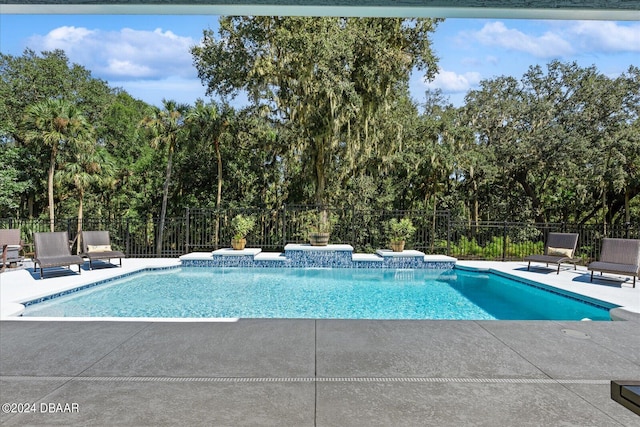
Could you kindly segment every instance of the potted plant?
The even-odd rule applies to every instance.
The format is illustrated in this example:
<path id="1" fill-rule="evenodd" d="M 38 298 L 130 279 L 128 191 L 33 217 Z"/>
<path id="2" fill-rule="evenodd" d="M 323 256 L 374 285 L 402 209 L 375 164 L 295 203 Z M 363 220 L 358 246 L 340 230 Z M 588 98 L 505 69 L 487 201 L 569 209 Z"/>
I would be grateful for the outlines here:
<path id="1" fill-rule="evenodd" d="M 231 241 L 231 245 L 234 250 L 241 250 L 245 248 L 246 242 L 246 235 L 251 232 L 255 225 L 255 221 L 253 217 L 240 214 L 237 214 L 231 221 L 231 225 L 233 232 L 233 236 Z"/>
<path id="2" fill-rule="evenodd" d="M 330 229 L 325 225 L 320 225 L 316 227 L 311 227 L 308 234 L 309 241 L 312 246 L 327 246 L 329 241 L 330 233 Z"/>
<path id="3" fill-rule="evenodd" d="M 401 252 L 404 250 L 405 242 L 411 238 L 415 232 L 416 229 L 409 218 L 402 218 L 400 221 L 393 217 L 388 223 L 391 249 L 395 252 Z"/>
<path id="4" fill-rule="evenodd" d="M 327 246 L 332 228 L 336 221 L 335 215 L 328 215 L 326 210 L 315 212 L 308 212 L 301 215 L 303 225 L 307 232 L 307 237 L 311 246 Z"/>

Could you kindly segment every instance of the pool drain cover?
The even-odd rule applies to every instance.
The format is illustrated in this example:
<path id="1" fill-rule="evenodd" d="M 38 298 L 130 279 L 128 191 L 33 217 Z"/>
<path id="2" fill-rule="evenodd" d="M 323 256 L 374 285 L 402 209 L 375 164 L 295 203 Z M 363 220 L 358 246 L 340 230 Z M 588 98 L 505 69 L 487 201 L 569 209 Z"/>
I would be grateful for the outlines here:
<path id="1" fill-rule="evenodd" d="M 573 338 L 584 339 L 590 339 L 591 337 L 587 334 L 580 331 L 569 329 L 562 329 L 561 331 L 566 335 Z"/>

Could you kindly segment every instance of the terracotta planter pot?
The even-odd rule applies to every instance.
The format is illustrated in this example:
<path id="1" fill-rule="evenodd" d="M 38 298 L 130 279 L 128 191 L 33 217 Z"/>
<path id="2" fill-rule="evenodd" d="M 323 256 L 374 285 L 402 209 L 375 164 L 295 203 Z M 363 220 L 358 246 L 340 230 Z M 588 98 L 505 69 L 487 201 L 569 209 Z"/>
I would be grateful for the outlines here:
<path id="1" fill-rule="evenodd" d="M 327 246 L 329 240 L 330 234 L 331 233 L 309 233 L 309 240 L 311 245 L 314 246 Z"/>
<path id="2" fill-rule="evenodd" d="M 390 242 L 390 246 L 394 253 L 395 252 L 401 252 L 404 250 L 405 242 L 404 240 L 400 241 L 394 241 Z"/>
<path id="3" fill-rule="evenodd" d="M 244 238 L 240 239 L 232 239 L 231 241 L 231 245 L 234 250 L 243 250 L 245 247 L 246 243 L 246 239 Z"/>

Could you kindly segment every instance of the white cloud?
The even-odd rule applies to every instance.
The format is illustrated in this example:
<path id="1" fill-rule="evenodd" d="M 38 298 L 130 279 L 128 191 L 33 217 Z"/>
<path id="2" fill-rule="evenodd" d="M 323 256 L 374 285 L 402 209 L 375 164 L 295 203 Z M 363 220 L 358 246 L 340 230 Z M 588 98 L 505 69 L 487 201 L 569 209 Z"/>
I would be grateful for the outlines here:
<path id="1" fill-rule="evenodd" d="M 579 45 L 581 51 L 618 52 L 640 52 L 640 24 L 634 23 L 627 25 L 621 25 L 615 22 L 587 21 L 578 21 L 570 26 L 567 33 L 573 37 Z"/>
<path id="2" fill-rule="evenodd" d="M 29 41 L 28 45 L 36 51 L 45 50 L 61 49 L 65 51 L 71 62 L 78 63 L 91 70 L 94 75 L 109 80 L 114 79 L 118 80 L 132 78 L 160 79 L 169 76 L 176 76 L 184 78 L 193 78 L 196 74 L 189 49 L 197 42 L 190 37 L 179 36 L 170 31 L 159 29 L 152 31 L 144 31 L 125 28 L 119 31 L 90 30 L 85 27 L 58 27 L 43 36 L 34 36 Z"/>
<path id="3" fill-rule="evenodd" d="M 68 46 L 79 42 L 95 33 L 85 28 L 79 28 L 72 26 L 64 26 L 52 30 L 48 35 L 48 39 L 44 41 L 49 43 L 49 46 L 54 47 L 54 45 L 64 45 Z"/>
<path id="4" fill-rule="evenodd" d="M 526 34 L 516 29 L 510 29 L 503 23 L 498 21 L 485 24 L 483 28 L 477 32 L 471 33 L 471 36 L 484 45 L 501 47 L 502 48 L 513 51 L 525 52 L 539 58 L 549 58 L 566 56 L 574 53 L 574 50 L 569 42 L 563 39 L 561 35 L 551 32 L 547 32 L 540 36 L 534 36 Z"/>
<path id="5" fill-rule="evenodd" d="M 425 85 L 430 89 L 440 89 L 445 93 L 455 93 L 466 92 L 479 83 L 481 79 L 480 73 L 476 72 L 466 72 L 462 74 L 458 74 L 454 72 L 440 69 L 438 73 L 432 81 L 424 81 Z"/>
<path id="6" fill-rule="evenodd" d="M 108 59 L 108 65 L 105 70 L 108 70 L 108 74 L 116 76 L 133 77 L 145 77 L 154 73 L 148 66 L 143 65 L 134 63 L 128 60 Z"/>

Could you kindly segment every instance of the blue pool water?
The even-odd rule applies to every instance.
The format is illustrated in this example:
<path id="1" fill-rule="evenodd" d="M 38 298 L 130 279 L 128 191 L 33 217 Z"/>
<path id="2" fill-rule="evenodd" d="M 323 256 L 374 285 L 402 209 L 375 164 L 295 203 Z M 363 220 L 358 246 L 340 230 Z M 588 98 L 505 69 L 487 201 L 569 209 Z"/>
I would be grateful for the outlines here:
<path id="1" fill-rule="evenodd" d="M 580 320 L 586 318 L 594 320 L 609 320 L 608 310 L 499 276 L 458 270 L 390 270 L 342 269 L 212 268 L 183 267 L 174 269 L 136 274 L 74 293 L 27 306 L 24 316 L 56 317 L 155 317 L 178 318 L 317 318 L 362 319 L 448 319 L 471 320 L 491 319 L 506 320 Z"/>

